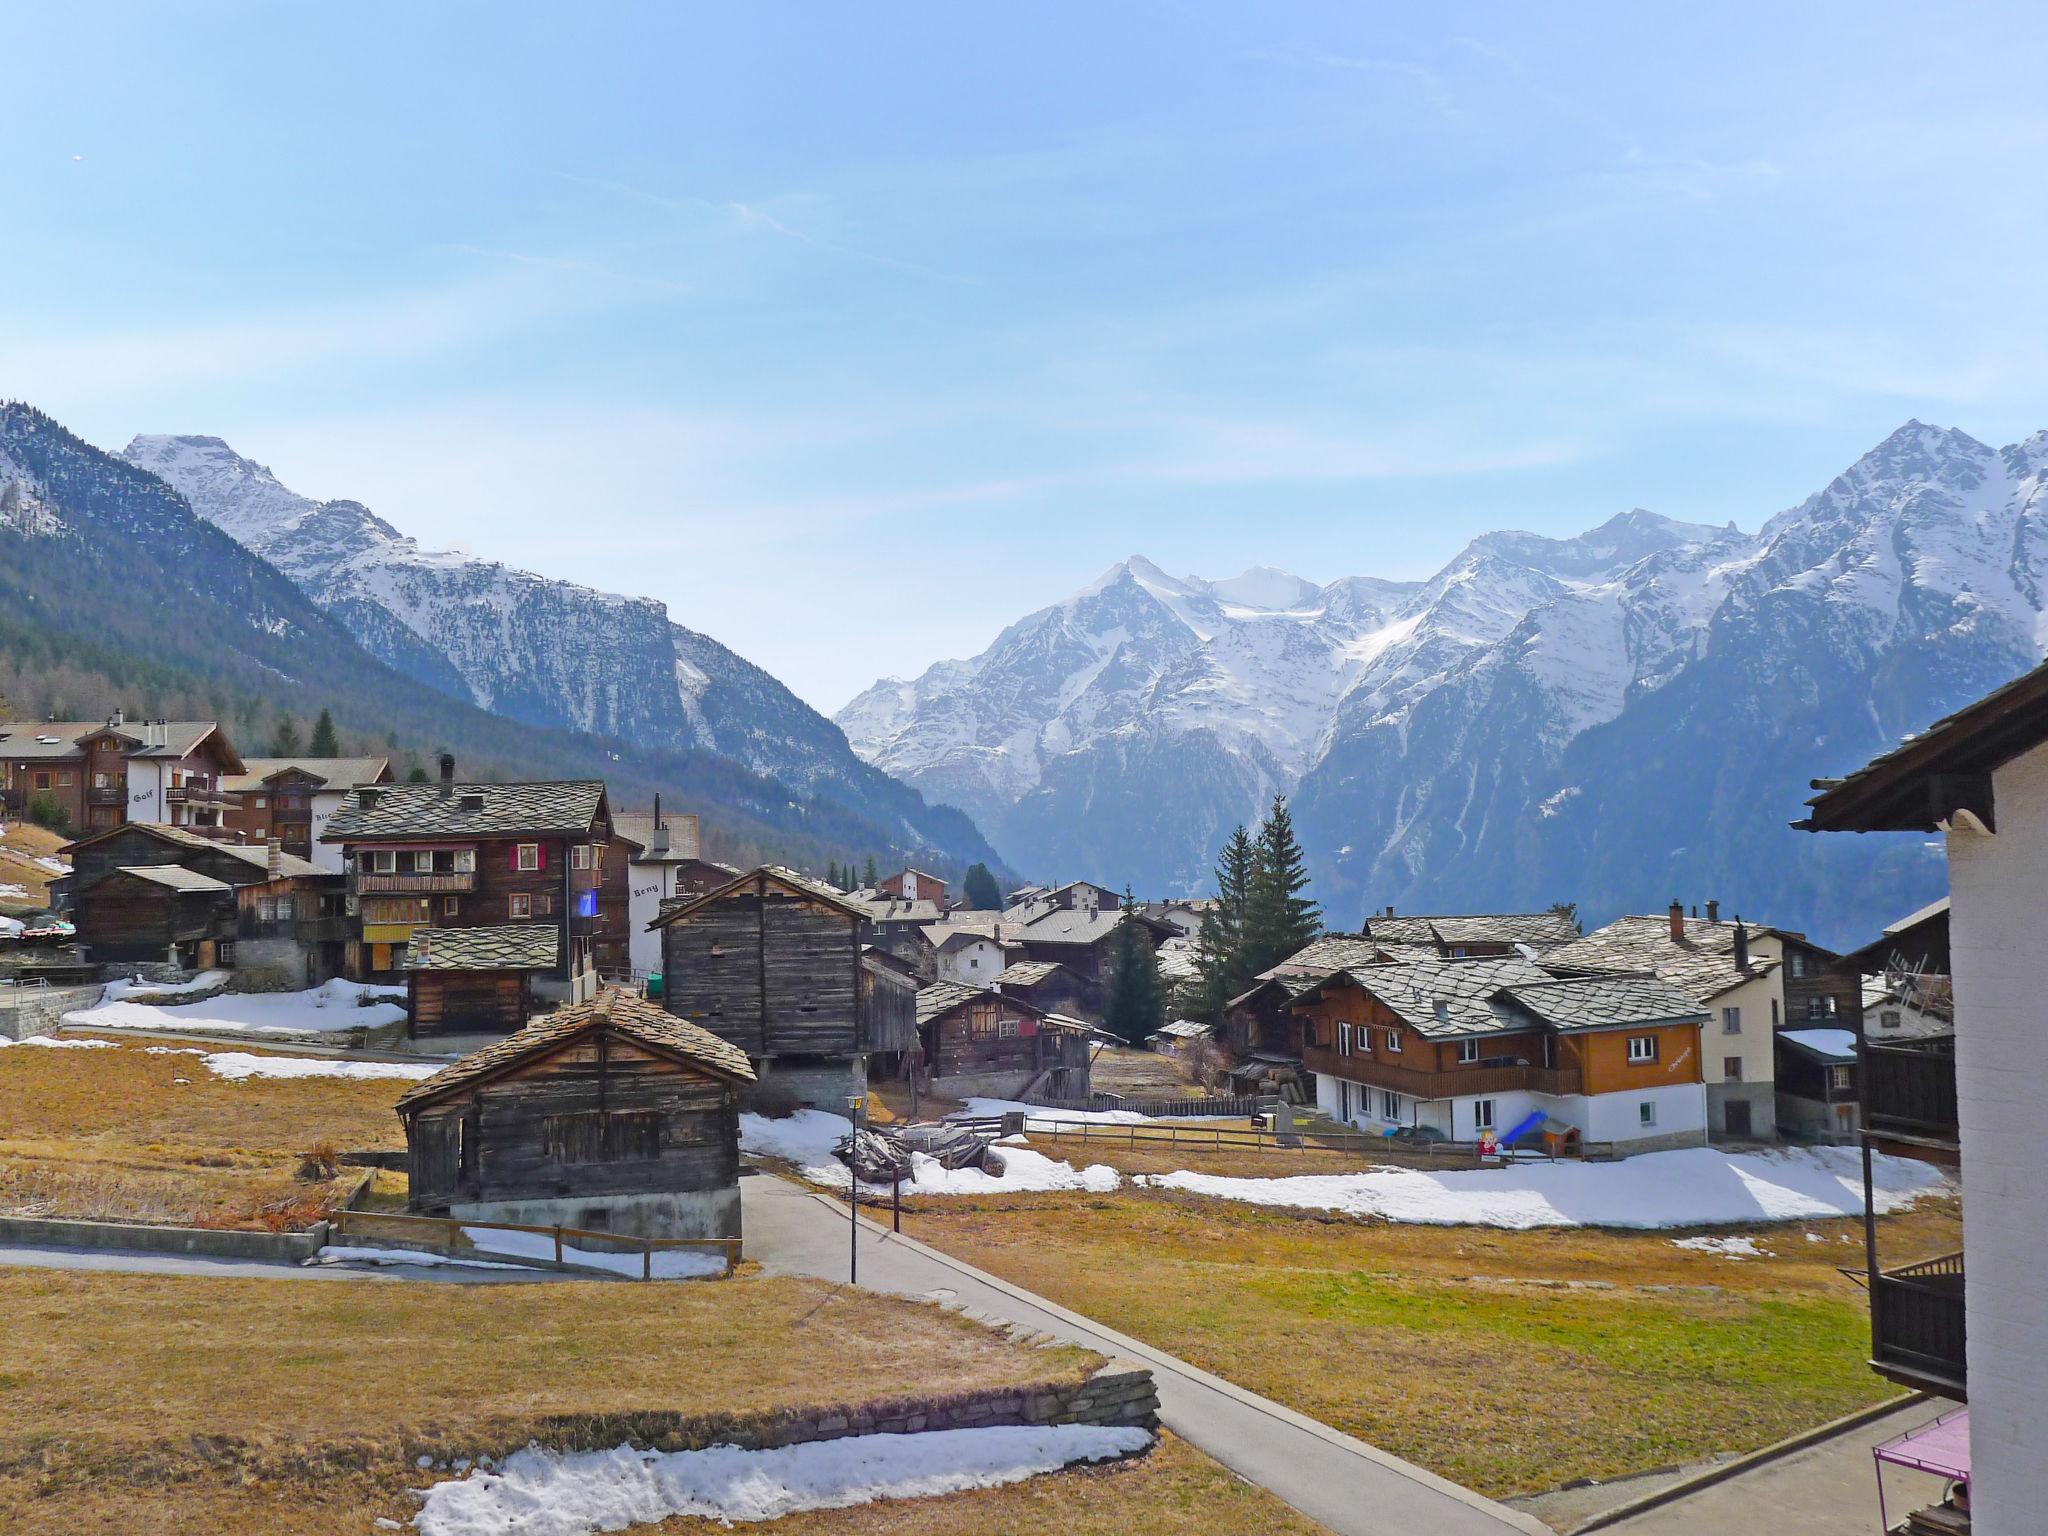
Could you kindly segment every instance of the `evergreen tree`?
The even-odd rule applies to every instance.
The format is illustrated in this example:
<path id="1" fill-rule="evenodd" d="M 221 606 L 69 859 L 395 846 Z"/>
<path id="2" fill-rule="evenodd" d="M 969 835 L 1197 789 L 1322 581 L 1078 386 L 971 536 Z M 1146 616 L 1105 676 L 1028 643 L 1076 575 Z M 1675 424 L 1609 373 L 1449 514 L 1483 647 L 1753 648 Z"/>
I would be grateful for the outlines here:
<path id="1" fill-rule="evenodd" d="M 1134 1046 L 1142 1046 L 1165 1022 L 1165 990 L 1154 945 L 1148 933 L 1133 918 L 1131 895 L 1127 888 L 1124 909 L 1110 949 L 1104 986 L 1103 1027 Z"/>
<path id="2" fill-rule="evenodd" d="M 845 890 L 840 880 L 840 869 L 836 859 L 828 861 L 828 870 L 826 876 L 826 883 L 838 890 Z"/>
<path id="3" fill-rule="evenodd" d="M 874 888 L 879 882 L 879 876 L 875 858 L 871 853 L 866 859 L 862 877 L 861 884 L 870 889 Z"/>
<path id="4" fill-rule="evenodd" d="M 285 758 L 300 756 L 304 751 L 304 745 L 299 728 L 291 716 L 287 714 L 280 718 L 272 739 L 270 757 Z"/>
<path id="5" fill-rule="evenodd" d="M 1219 1026 L 1224 1005 L 1247 989 L 1255 972 L 1247 966 L 1244 946 L 1247 906 L 1256 858 L 1254 843 L 1244 826 L 1238 825 L 1220 853 L 1216 865 L 1217 901 L 1204 911 L 1197 937 L 1197 976 L 1181 990 L 1180 1009 L 1187 1017 Z"/>
<path id="6" fill-rule="evenodd" d="M 1245 974 L 1256 974 L 1269 968 L 1313 941 L 1322 931 L 1320 908 L 1304 894 L 1309 884 L 1304 853 L 1296 839 L 1285 797 L 1276 794 L 1270 812 L 1258 831 L 1247 894 L 1241 954 Z"/>
<path id="7" fill-rule="evenodd" d="M 338 734 L 330 711 L 323 706 L 313 731 L 307 754 L 314 758 L 331 759 L 341 756 Z"/>
<path id="8" fill-rule="evenodd" d="M 981 911 L 1000 910 L 1002 903 L 1001 893 L 993 874 L 984 863 L 976 862 L 966 872 L 963 887 L 963 902 L 968 909 Z"/>

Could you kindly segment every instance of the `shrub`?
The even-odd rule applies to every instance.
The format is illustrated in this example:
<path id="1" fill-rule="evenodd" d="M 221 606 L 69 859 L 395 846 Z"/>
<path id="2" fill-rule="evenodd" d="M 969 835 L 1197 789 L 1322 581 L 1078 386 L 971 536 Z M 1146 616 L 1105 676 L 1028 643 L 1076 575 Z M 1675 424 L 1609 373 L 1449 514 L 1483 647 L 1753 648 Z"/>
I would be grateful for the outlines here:
<path id="1" fill-rule="evenodd" d="M 295 1175 L 301 1182 L 320 1182 L 332 1180 L 338 1176 L 341 1168 L 341 1150 L 332 1140 L 323 1139 L 313 1144 L 303 1155 Z"/>
<path id="2" fill-rule="evenodd" d="M 70 824 L 69 815 L 62 803 L 55 795 L 47 791 L 34 793 L 27 802 L 26 813 L 30 821 L 48 830 L 59 832 L 67 830 Z"/>

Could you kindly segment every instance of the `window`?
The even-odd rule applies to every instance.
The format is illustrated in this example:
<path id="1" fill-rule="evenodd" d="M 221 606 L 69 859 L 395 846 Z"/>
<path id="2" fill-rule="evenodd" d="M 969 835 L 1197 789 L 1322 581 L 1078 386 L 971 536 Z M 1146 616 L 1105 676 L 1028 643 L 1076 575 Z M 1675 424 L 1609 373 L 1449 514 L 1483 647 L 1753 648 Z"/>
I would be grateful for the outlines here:
<path id="1" fill-rule="evenodd" d="M 47 791 L 52 788 L 52 775 L 47 772 L 39 772 L 34 775 L 34 788 L 39 791 Z"/>
<path id="2" fill-rule="evenodd" d="M 532 918 L 532 896 L 524 893 L 514 893 L 508 897 L 508 915 L 513 920 L 526 920 Z"/>
<path id="3" fill-rule="evenodd" d="M 545 1116 L 542 1124 L 549 1156 L 556 1161 L 573 1164 L 649 1161 L 659 1158 L 661 1114 L 655 1111 L 591 1111 Z"/>
<path id="4" fill-rule="evenodd" d="M 1788 972 L 1792 979 L 1804 979 L 1808 973 L 1808 964 L 1806 954 L 1794 948 L 1787 955 Z"/>
<path id="5" fill-rule="evenodd" d="M 1901 1011 L 1896 1009 L 1886 1009 L 1881 1012 L 1880 1019 L 1880 1025 L 1882 1029 L 1893 1030 L 1900 1028 L 1902 1021 Z"/>
<path id="6" fill-rule="evenodd" d="M 1738 1056 L 1724 1057 L 1723 1070 L 1724 1080 L 1730 1082 L 1739 1082 L 1743 1080 L 1743 1060 Z"/>
<path id="7" fill-rule="evenodd" d="M 1638 1036 L 1627 1039 L 1627 1059 L 1632 1064 L 1654 1063 L 1658 1057 L 1658 1044 L 1656 1036 Z"/>
<path id="8" fill-rule="evenodd" d="M 570 850 L 570 863 L 572 869 L 585 870 L 591 868 L 591 848 L 587 845 L 573 845 Z"/>
<path id="9" fill-rule="evenodd" d="M 259 795 L 253 798 L 253 802 L 254 808 L 259 810 L 267 808 L 268 802 L 268 797 Z"/>
<path id="10" fill-rule="evenodd" d="M 1479 1040 L 1459 1040 L 1457 1048 L 1457 1061 L 1461 1064 L 1470 1064 L 1479 1062 L 1481 1046 Z"/>
<path id="11" fill-rule="evenodd" d="M 1398 1029 L 1390 1028 L 1385 1031 L 1385 1049 L 1388 1054 L 1400 1054 L 1403 1050 L 1402 1037 Z"/>
<path id="12" fill-rule="evenodd" d="M 1836 1065 L 1831 1068 L 1830 1072 L 1831 1086 L 1834 1091 L 1845 1092 L 1851 1088 L 1851 1068 L 1846 1065 Z"/>
<path id="13" fill-rule="evenodd" d="M 59 771 L 58 782 L 60 787 L 74 787 L 74 775 L 70 770 Z"/>
<path id="14" fill-rule="evenodd" d="M 395 851 L 387 849 L 374 849 L 369 852 L 369 868 L 374 873 L 395 873 L 397 856 Z"/>
<path id="15" fill-rule="evenodd" d="M 969 961 L 969 969 L 979 969 L 979 956 L 970 956 Z"/>
<path id="16" fill-rule="evenodd" d="M 1807 1000 L 1807 1014 L 1809 1022 L 1816 1022 L 1823 1021 L 1827 1016 L 1829 1011 L 1826 1005 L 1831 1000 L 1818 997 L 1812 997 Z"/>
<path id="17" fill-rule="evenodd" d="M 1397 1122 L 1401 1119 L 1399 1094 L 1383 1089 L 1380 1094 L 1381 1118 L 1391 1122 Z"/>
<path id="18" fill-rule="evenodd" d="M 516 868 L 521 871 L 534 871 L 540 869 L 540 846 L 535 843 L 523 843 L 516 846 Z"/>
<path id="19" fill-rule="evenodd" d="M 1352 1025 L 1347 1022 L 1338 1022 L 1337 1027 L 1337 1051 L 1340 1056 L 1350 1056 L 1352 1052 Z"/>
<path id="20" fill-rule="evenodd" d="M 1491 1099 L 1481 1099 L 1474 1102 L 1474 1130 L 1491 1130 L 1495 1124 L 1495 1102 Z"/>
<path id="21" fill-rule="evenodd" d="M 1019 1038 L 1021 1031 L 1020 1022 L 1017 1018 L 1005 1017 L 999 1020 L 997 1033 L 1000 1038 Z"/>
<path id="22" fill-rule="evenodd" d="M 453 873 L 474 873 L 476 869 L 476 851 L 472 848 L 454 850 L 452 865 Z"/>
<path id="23" fill-rule="evenodd" d="M 454 896 L 443 896 L 441 904 L 441 912 L 443 916 L 452 918 L 459 914 L 459 899 Z"/>
<path id="24" fill-rule="evenodd" d="M 1722 1034 L 1727 1035 L 1741 1034 L 1741 1010 L 1739 1006 L 1722 1007 L 1721 1014 Z"/>
<path id="25" fill-rule="evenodd" d="M 413 872 L 430 874 L 434 871 L 435 857 L 433 850 L 413 850 L 410 855 L 410 861 Z"/>
<path id="26" fill-rule="evenodd" d="M 1644 1128 L 1652 1128 L 1657 1124 L 1656 1113 L 1656 1106 L 1654 1101 L 1639 1101 L 1638 1107 L 1639 1127 Z"/>

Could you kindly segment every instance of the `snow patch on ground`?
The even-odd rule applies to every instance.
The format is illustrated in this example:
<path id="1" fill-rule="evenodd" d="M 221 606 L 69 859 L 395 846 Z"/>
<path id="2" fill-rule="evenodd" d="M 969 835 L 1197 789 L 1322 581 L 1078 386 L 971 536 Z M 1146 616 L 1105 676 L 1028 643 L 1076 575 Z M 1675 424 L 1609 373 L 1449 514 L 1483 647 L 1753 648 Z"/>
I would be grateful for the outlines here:
<path id="1" fill-rule="evenodd" d="M 419 1081 L 436 1074 L 444 1064 L 420 1065 L 335 1059 L 261 1056 L 244 1052 L 216 1052 L 203 1054 L 204 1063 L 215 1075 L 231 1081 L 244 1081 L 252 1078 L 275 1079 L 312 1078 L 326 1077 L 362 1080 L 393 1079 Z"/>
<path id="2" fill-rule="evenodd" d="M 767 1521 L 805 1510 L 843 1508 L 881 1500 L 932 1497 L 1014 1483 L 1073 1464 L 1115 1459 L 1144 1450 L 1153 1438 L 1143 1429 L 1072 1425 L 947 1430 L 908 1435 L 870 1435 L 757 1451 L 722 1445 L 685 1453 L 638 1450 L 626 1445 L 610 1451 L 560 1453 L 532 1446 L 509 1457 L 496 1469 L 434 1484 L 413 1524 L 422 1536 L 580 1536 L 687 1515 L 733 1523 Z"/>
<path id="3" fill-rule="evenodd" d="M 482 1227 L 463 1227 L 463 1233 L 477 1250 L 552 1262 L 557 1256 L 553 1236 L 540 1233 L 505 1231 Z M 651 1277 L 658 1279 L 687 1279 L 723 1276 L 726 1267 L 722 1253 L 707 1249 L 668 1249 L 654 1252 Z M 587 1251 L 565 1243 L 560 1251 L 565 1262 L 639 1278 L 643 1275 L 643 1255 L 638 1252 L 609 1252 Z"/>
<path id="4" fill-rule="evenodd" d="M 1363 1173 L 1272 1178 L 1231 1178 L 1187 1172 L 1134 1176 L 1132 1183 L 1266 1205 L 1325 1210 L 1412 1224 L 1490 1226 L 1514 1229 L 1583 1226 L 1653 1229 L 1803 1220 L 1862 1214 L 1861 1171 L 1857 1152 L 1829 1147 L 1766 1153 L 1728 1153 L 1704 1147 L 1641 1155 L 1615 1163 L 1527 1162 L 1496 1169 L 1425 1171 L 1384 1167 Z M 1875 1202 L 1880 1215 L 1951 1188 L 1939 1170 L 1912 1160 L 1879 1155 L 1873 1162 Z"/>
<path id="5" fill-rule="evenodd" d="M 1008 1147 L 990 1152 L 988 1161 L 1001 1170 L 949 1169 L 922 1153 L 913 1153 L 911 1178 L 905 1184 L 905 1193 L 944 1195 L 1078 1191 L 1106 1192 L 1120 1186 L 1119 1174 L 1101 1164 L 1081 1169 L 1024 1148 Z M 741 1116 L 741 1151 L 792 1162 L 807 1182 L 842 1191 L 852 1187 L 851 1172 L 832 1150 L 851 1128 L 847 1118 L 808 1108 L 779 1121 L 748 1113 Z M 1007 1100 L 969 1100 L 969 1105 L 1009 1105 Z M 863 1185 L 864 1192 L 890 1192 L 891 1185 Z M 1005 1112 L 1000 1108 L 985 1111 L 991 1115 Z"/>
<path id="6" fill-rule="evenodd" d="M 50 1036 L 32 1036 L 19 1041 L 0 1040 L 0 1046 L 15 1044 L 48 1048 L 89 1049 L 113 1048 L 116 1042 L 106 1040 L 61 1038 Z"/>
<path id="7" fill-rule="evenodd" d="M 102 993 L 101 1002 L 121 1001 L 136 998 L 167 997 L 200 993 L 224 986 L 230 980 L 229 973 L 219 970 L 207 970 L 184 983 L 165 983 L 149 982 L 138 976 L 128 980 L 117 980 L 107 983 Z"/>
<path id="8" fill-rule="evenodd" d="M 1765 1256 L 1764 1251 L 1758 1247 L 1754 1238 L 1746 1236 L 1696 1237 L 1671 1240 L 1674 1246 L 1688 1250 L 1715 1254 L 1737 1260 Z"/>
<path id="9" fill-rule="evenodd" d="M 329 1245 L 319 1250 L 308 1262 L 320 1264 L 363 1263 L 382 1266 L 456 1267 L 525 1272 L 524 1266 L 405 1250 L 339 1245 Z"/>
<path id="10" fill-rule="evenodd" d="M 117 1028 L 164 1032 L 212 1032 L 257 1035 L 290 1036 L 400 1023 L 406 1018 L 405 1008 L 386 1002 L 359 1005 L 364 995 L 389 997 L 389 989 L 373 989 L 338 979 L 312 990 L 290 993 L 223 994 L 200 1002 L 167 1007 L 132 1000 L 132 995 L 202 991 L 202 978 L 170 988 L 135 982 L 110 982 L 99 1005 L 63 1015 L 65 1025 L 81 1028 Z"/>

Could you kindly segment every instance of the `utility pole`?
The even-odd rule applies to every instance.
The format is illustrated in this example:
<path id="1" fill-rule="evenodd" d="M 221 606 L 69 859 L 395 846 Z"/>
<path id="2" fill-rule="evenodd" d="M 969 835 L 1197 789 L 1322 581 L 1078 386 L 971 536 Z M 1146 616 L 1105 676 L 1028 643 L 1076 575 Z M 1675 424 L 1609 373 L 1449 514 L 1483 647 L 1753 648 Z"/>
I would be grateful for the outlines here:
<path id="1" fill-rule="evenodd" d="M 857 1286 L 858 1248 L 858 1164 L 859 1144 L 865 1105 L 865 1094 L 849 1096 L 847 1100 L 852 1130 L 851 1156 L 849 1160 L 850 1183 L 849 1196 L 850 1237 L 849 1242 L 849 1284 Z"/>

